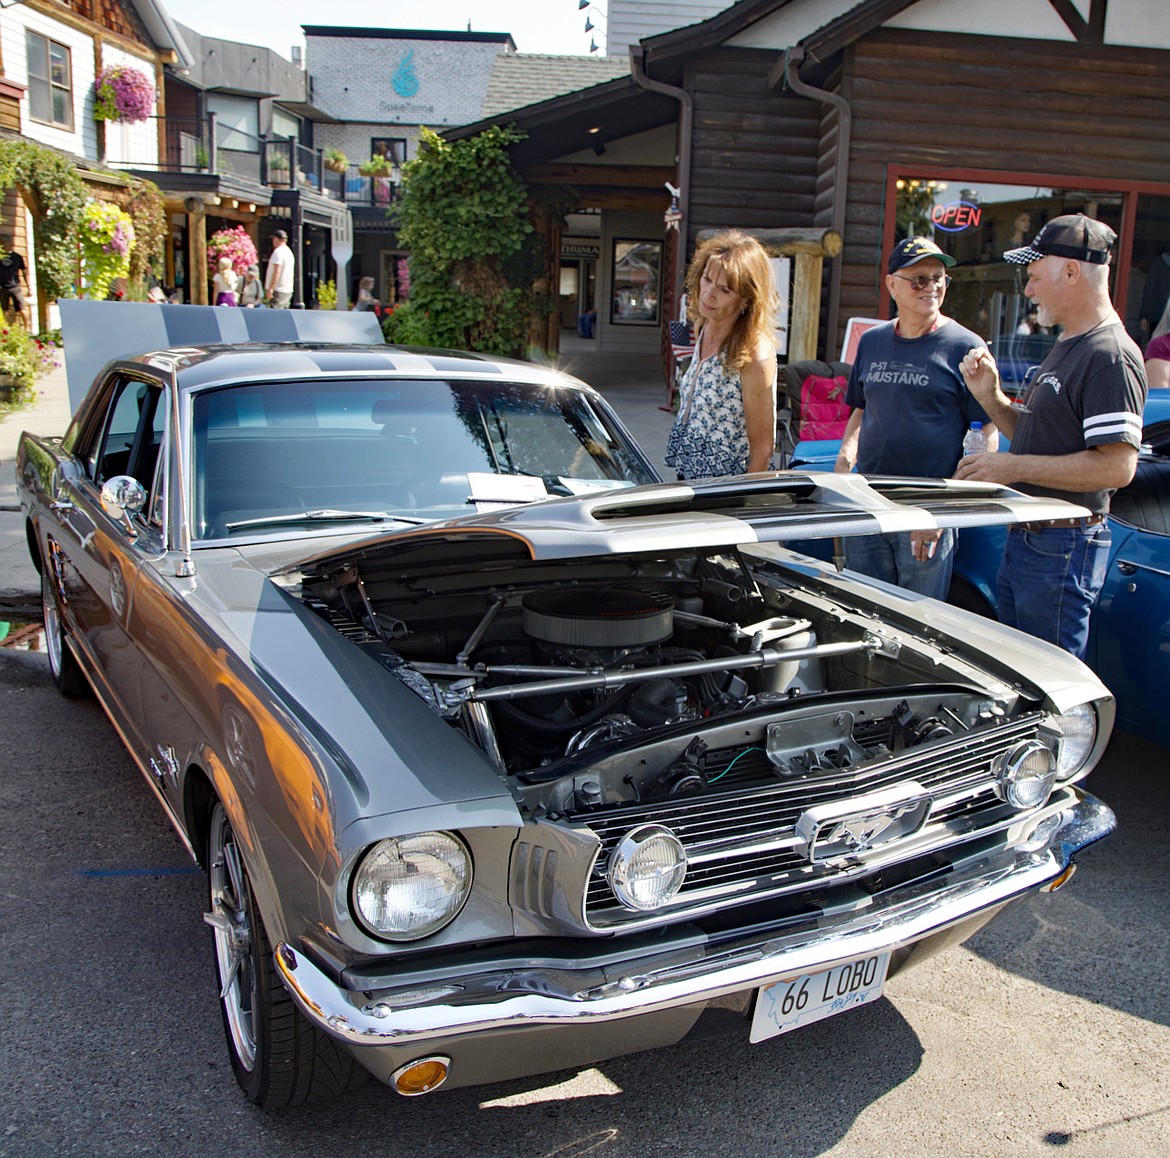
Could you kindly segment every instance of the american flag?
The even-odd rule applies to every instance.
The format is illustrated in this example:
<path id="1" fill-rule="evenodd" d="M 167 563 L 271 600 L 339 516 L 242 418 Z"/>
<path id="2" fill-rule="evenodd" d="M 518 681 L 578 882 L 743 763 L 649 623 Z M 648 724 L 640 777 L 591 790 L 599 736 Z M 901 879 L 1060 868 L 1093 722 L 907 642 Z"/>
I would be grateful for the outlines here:
<path id="1" fill-rule="evenodd" d="M 672 355 L 677 359 L 691 356 L 694 352 L 694 337 L 692 324 L 686 322 L 669 321 L 669 335 Z"/>

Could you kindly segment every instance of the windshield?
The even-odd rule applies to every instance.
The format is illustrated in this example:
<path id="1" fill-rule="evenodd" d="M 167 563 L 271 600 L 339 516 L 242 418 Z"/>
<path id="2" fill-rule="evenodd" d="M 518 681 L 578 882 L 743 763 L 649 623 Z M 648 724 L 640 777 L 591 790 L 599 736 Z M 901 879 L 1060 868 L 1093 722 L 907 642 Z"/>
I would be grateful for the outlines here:
<path id="1" fill-rule="evenodd" d="M 262 532 L 285 533 L 322 520 L 334 524 L 377 520 L 428 521 L 551 496 L 590 492 L 657 481 L 638 453 L 591 398 L 577 390 L 513 382 L 418 380 L 275 382 L 218 389 L 197 395 L 193 403 L 192 510 L 193 537 L 206 541 Z"/>

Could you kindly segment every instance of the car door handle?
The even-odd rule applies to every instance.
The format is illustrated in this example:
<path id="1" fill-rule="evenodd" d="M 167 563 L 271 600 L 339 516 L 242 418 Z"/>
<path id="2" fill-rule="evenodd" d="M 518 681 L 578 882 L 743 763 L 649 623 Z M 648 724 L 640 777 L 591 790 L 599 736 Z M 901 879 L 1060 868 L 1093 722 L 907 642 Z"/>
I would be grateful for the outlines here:
<path id="1" fill-rule="evenodd" d="M 1121 574 L 1128 576 L 1136 574 L 1138 569 L 1134 564 L 1127 561 L 1122 560 L 1118 562 L 1118 569 Z"/>
<path id="2" fill-rule="evenodd" d="M 74 509 L 74 504 L 67 500 L 56 499 L 50 503 L 50 509 L 54 511 L 66 511 Z"/>

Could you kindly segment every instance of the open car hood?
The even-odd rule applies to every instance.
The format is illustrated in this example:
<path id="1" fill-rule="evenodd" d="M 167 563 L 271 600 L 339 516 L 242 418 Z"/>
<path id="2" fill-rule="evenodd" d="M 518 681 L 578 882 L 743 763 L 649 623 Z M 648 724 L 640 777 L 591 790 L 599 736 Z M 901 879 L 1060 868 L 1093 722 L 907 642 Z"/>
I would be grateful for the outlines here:
<path id="1" fill-rule="evenodd" d="M 524 556 L 536 561 L 569 560 L 651 552 L 713 548 L 941 528 L 959 528 L 1086 516 L 1088 510 L 1060 500 L 1030 497 L 1005 486 L 963 481 L 775 471 L 708 481 L 652 485 L 517 506 L 349 542 L 342 548 L 312 556 L 284 570 L 320 576 L 360 559 L 407 570 L 445 563 L 473 569 L 475 561 Z"/>

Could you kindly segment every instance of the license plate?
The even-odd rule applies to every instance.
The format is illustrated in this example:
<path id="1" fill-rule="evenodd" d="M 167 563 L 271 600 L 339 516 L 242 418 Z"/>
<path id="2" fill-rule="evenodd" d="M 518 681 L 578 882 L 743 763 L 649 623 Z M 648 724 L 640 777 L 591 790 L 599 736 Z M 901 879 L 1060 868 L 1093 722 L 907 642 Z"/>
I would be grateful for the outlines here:
<path id="1" fill-rule="evenodd" d="M 806 974 L 792 980 L 777 982 L 759 989 L 749 1040 L 755 1043 L 804 1026 L 851 1008 L 877 1000 L 881 996 L 891 954 L 883 953 L 816 973 Z"/>

